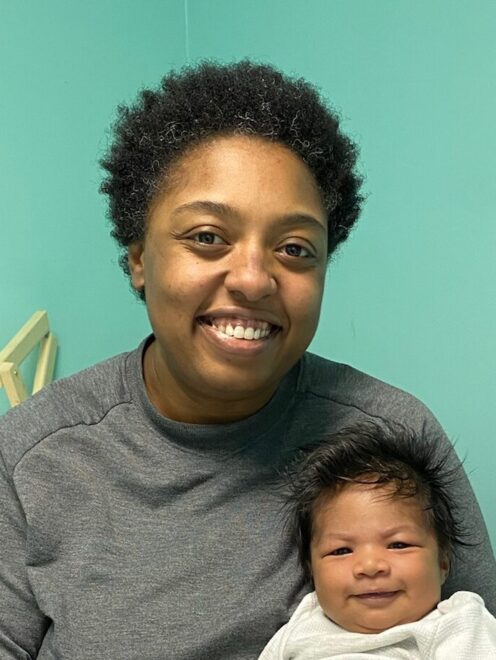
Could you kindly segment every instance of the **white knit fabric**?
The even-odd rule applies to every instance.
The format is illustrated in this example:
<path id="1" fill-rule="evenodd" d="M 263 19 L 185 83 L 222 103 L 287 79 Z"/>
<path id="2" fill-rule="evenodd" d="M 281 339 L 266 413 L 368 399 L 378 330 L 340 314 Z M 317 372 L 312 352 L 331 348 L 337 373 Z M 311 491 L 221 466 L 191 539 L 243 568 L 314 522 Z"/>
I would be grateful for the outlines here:
<path id="1" fill-rule="evenodd" d="M 366 634 L 349 632 L 338 626 L 327 618 L 320 607 L 314 592 L 304 598 L 287 624 L 280 629 L 269 642 L 258 660 L 348 660 L 388 658 L 416 660 L 496 660 L 496 619 L 487 611 L 481 598 L 472 592 L 460 591 L 440 603 L 434 611 L 418 621 L 393 627 L 378 634 Z"/>

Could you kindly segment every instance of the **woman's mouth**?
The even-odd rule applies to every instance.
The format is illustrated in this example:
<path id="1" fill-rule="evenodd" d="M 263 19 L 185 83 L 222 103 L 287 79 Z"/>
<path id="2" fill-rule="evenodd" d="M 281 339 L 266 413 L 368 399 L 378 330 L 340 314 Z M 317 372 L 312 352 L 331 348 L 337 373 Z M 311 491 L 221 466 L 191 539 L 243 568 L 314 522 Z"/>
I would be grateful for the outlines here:
<path id="1" fill-rule="evenodd" d="M 245 319 L 233 317 L 217 317 L 201 316 L 196 319 L 201 324 L 207 325 L 213 328 L 222 337 L 248 341 L 252 341 L 263 340 L 279 331 L 281 328 L 265 321 L 254 319 Z"/>

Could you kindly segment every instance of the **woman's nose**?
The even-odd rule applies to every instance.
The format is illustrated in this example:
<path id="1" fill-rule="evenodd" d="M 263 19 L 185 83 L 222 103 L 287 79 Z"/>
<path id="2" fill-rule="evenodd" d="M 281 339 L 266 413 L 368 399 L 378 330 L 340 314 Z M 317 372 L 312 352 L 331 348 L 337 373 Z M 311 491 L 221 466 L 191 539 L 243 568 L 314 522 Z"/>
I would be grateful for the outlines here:
<path id="1" fill-rule="evenodd" d="M 277 289 L 277 283 L 272 270 L 272 261 L 265 251 L 252 246 L 251 248 L 237 251 L 232 254 L 232 258 L 228 272 L 225 278 L 225 286 L 234 297 L 238 299 L 253 302 L 274 294 Z"/>

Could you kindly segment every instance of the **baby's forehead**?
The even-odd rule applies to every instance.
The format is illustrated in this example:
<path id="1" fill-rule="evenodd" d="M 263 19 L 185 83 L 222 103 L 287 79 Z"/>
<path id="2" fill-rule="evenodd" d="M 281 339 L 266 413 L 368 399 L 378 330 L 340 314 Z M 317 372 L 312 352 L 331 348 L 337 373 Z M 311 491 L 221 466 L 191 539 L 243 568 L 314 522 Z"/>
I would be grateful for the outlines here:
<path id="1" fill-rule="evenodd" d="M 425 507 L 425 495 L 419 491 L 415 482 L 395 481 L 386 482 L 377 480 L 374 475 L 366 475 L 353 480 L 339 481 L 333 486 L 323 489 L 315 502 L 316 507 L 322 506 L 323 503 L 338 503 L 345 499 L 359 499 L 364 503 L 388 503 L 392 506 L 399 502 L 404 502 L 411 506 Z"/>
<path id="2" fill-rule="evenodd" d="M 378 526 L 391 526 L 397 521 L 407 523 L 420 529 L 431 530 L 431 522 L 426 509 L 426 503 L 421 494 L 403 494 L 393 483 L 384 483 L 378 484 L 371 481 L 346 482 L 335 488 L 324 490 L 315 501 L 312 511 L 312 526 L 315 532 L 319 526 L 355 529 L 360 529 L 361 524 L 368 529 Z"/>
<path id="3" fill-rule="evenodd" d="M 393 479 L 385 482 L 379 475 L 371 474 L 364 474 L 348 480 L 340 479 L 330 486 L 322 489 L 315 501 L 314 508 L 318 508 L 324 503 L 336 502 L 355 494 L 362 494 L 372 502 L 390 502 L 405 501 L 414 506 L 425 507 L 426 493 L 420 492 L 418 483 L 412 478 Z"/>

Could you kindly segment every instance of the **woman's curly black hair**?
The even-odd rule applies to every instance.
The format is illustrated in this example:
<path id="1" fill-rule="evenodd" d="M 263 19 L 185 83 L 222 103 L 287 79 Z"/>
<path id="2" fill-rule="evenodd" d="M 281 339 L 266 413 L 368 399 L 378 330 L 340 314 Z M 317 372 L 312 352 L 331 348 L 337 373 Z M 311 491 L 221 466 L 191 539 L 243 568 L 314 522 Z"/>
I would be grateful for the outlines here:
<path id="1" fill-rule="evenodd" d="M 345 428 L 329 436 L 321 443 L 301 450 L 286 469 L 285 474 L 290 493 L 287 502 L 289 532 L 298 549 L 300 563 L 307 578 L 311 578 L 310 547 L 314 528 L 313 523 L 315 510 L 322 498 L 336 494 L 348 484 L 366 484 L 375 487 L 389 486 L 387 497 L 396 498 L 418 498 L 426 516 L 426 522 L 435 533 L 440 551 L 450 562 L 459 546 L 475 545 L 467 540 L 467 534 L 462 526 L 457 504 L 453 499 L 451 486 L 456 480 L 461 466 L 450 467 L 453 449 L 449 446 L 443 450 L 433 441 L 420 437 L 412 430 L 400 424 L 383 421 L 379 424 L 368 420 Z"/>
<path id="2" fill-rule="evenodd" d="M 119 106 L 114 131 L 114 140 L 101 163 L 106 173 L 100 190 L 109 197 L 109 216 L 113 224 L 112 235 L 121 247 L 120 265 L 128 275 L 127 245 L 144 237 L 147 216 L 152 200 L 161 188 L 172 166 L 190 149 L 219 135 L 241 135 L 256 136 L 288 146 L 308 165 L 319 187 L 328 217 L 328 255 L 332 253 L 338 244 L 346 239 L 358 216 L 363 199 L 359 191 L 362 181 L 356 170 L 357 148 L 351 140 L 340 132 L 338 117 L 325 104 L 316 90 L 306 80 L 290 78 L 271 66 L 245 60 L 227 65 L 206 62 L 165 75 L 158 90 L 143 90 L 133 106 Z"/>

